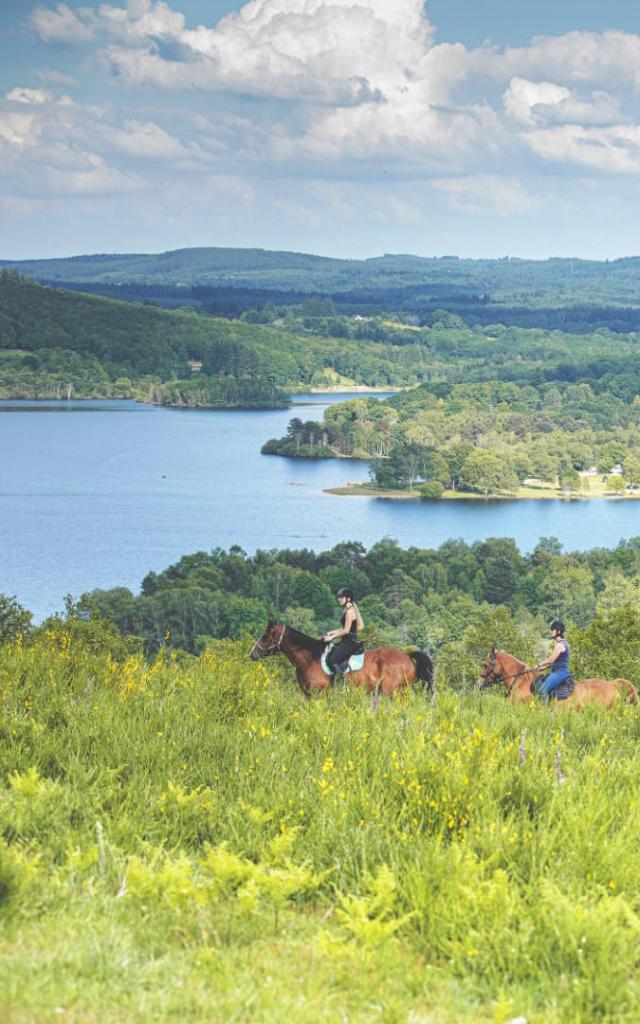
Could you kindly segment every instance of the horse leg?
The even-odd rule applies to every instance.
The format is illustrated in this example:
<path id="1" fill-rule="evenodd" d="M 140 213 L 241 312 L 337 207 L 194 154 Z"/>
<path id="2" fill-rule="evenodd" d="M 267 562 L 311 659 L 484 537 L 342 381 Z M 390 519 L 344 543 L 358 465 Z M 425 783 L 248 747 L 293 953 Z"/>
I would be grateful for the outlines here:
<path id="1" fill-rule="evenodd" d="M 304 673 L 299 670 L 297 670 L 296 674 L 298 683 L 303 697 L 308 700 L 311 695 L 311 688 L 307 679 Z"/>

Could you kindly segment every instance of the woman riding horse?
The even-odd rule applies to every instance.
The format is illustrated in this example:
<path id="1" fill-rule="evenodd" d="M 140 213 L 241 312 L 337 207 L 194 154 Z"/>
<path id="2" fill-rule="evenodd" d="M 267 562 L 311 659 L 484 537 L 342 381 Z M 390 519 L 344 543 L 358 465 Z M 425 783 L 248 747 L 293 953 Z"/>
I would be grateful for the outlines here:
<path id="1" fill-rule="evenodd" d="M 405 652 L 391 648 L 377 648 L 366 651 L 362 668 L 356 672 L 349 672 L 345 678 L 351 684 L 363 688 L 365 692 L 390 695 L 400 688 L 421 682 L 426 692 L 431 692 L 433 688 L 433 666 L 428 653 L 420 651 Z M 322 664 L 322 657 L 325 645 L 324 641 L 310 637 L 284 624 L 270 620 L 261 637 L 254 644 L 250 652 L 251 659 L 255 661 L 282 653 L 295 668 L 298 682 L 302 692 L 307 698 L 313 692 L 325 691 L 330 685 L 330 679 Z"/>
<path id="2" fill-rule="evenodd" d="M 535 666 L 536 671 L 540 671 L 551 666 L 552 670 L 543 681 L 539 691 L 545 703 L 548 703 L 552 692 L 570 677 L 569 665 L 570 645 L 564 637 L 565 626 L 562 621 L 555 619 L 549 623 L 549 629 L 554 642 L 554 647 L 549 657 Z"/>
<path id="3" fill-rule="evenodd" d="M 505 651 L 500 651 L 493 648 L 484 660 L 482 671 L 478 682 L 481 689 L 486 689 L 496 684 L 503 684 L 511 701 L 515 703 L 529 702 L 533 696 L 531 685 L 537 672 L 537 668 L 529 668 L 521 661 Z M 569 697 L 560 702 L 560 707 L 580 709 L 587 702 L 601 703 L 607 709 L 612 709 L 620 698 L 635 705 L 638 700 L 636 688 L 630 681 L 622 678 L 607 680 L 590 678 L 576 681 L 574 692 Z"/>
<path id="4" fill-rule="evenodd" d="M 361 645 L 357 639 L 357 631 L 364 628 L 363 620 L 355 602 L 352 590 L 346 587 L 341 587 L 337 592 L 336 596 L 339 603 L 343 608 L 340 628 L 327 632 L 322 638 L 327 643 L 339 641 L 326 655 L 326 663 L 332 672 L 344 675 L 352 655 L 361 651 Z"/>

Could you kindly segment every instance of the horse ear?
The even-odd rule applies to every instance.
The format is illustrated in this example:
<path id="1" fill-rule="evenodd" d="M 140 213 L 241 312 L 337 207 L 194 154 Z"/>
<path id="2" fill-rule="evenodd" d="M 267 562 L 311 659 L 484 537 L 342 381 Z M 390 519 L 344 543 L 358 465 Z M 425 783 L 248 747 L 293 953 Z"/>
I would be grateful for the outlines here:
<path id="1" fill-rule="evenodd" d="M 270 618 L 269 618 L 267 626 L 267 628 L 270 628 L 274 626 L 275 624 L 274 620 Z"/>
<path id="2" fill-rule="evenodd" d="M 496 651 L 495 645 L 493 645 L 490 653 L 495 655 Z"/>

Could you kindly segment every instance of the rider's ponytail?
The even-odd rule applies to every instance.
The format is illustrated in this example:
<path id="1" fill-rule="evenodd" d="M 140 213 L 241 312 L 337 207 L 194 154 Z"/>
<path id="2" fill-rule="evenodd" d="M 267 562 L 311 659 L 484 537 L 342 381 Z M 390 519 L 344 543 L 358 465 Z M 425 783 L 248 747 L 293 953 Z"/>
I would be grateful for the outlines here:
<path id="1" fill-rule="evenodd" d="M 352 605 L 356 614 L 356 618 L 357 628 L 361 632 L 364 628 L 364 621 L 358 607 L 354 601 L 351 601 Z"/>

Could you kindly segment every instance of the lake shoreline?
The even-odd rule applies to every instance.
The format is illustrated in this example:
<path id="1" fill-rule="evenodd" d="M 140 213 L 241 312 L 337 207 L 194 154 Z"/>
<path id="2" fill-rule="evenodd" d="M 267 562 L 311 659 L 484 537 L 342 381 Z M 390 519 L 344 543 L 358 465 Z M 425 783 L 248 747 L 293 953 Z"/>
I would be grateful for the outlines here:
<path id="1" fill-rule="evenodd" d="M 323 489 L 325 493 L 338 496 L 377 498 L 383 500 L 432 503 L 450 501 L 510 502 L 515 501 L 542 501 L 559 500 L 567 502 L 597 500 L 623 501 L 640 499 L 640 491 L 623 494 L 604 491 L 600 493 L 590 494 L 572 492 L 567 494 L 557 489 L 534 491 L 530 488 L 522 488 L 527 493 L 502 493 L 485 495 L 477 493 L 461 491 L 446 491 L 438 498 L 423 498 L 418 490 L 383 490 L 369 484 L 346 485 Z"/>
<path id="2" fill-rule="evenodd" d="M 289 393 L 293 395 L 300 393 L 316 394 L 320 395 L 329 394 L 346 394 L 350 395 L 355 393 L 359 396 L 393 393 L 392 394 L 400 393 L 416 389 L 419 385 L 403 386 L 379 386 L 357 385 L 350 386 L 342 385 L 336 386 L 310 387 L 303 386 L 301 391 L 290 391 Z"/>

